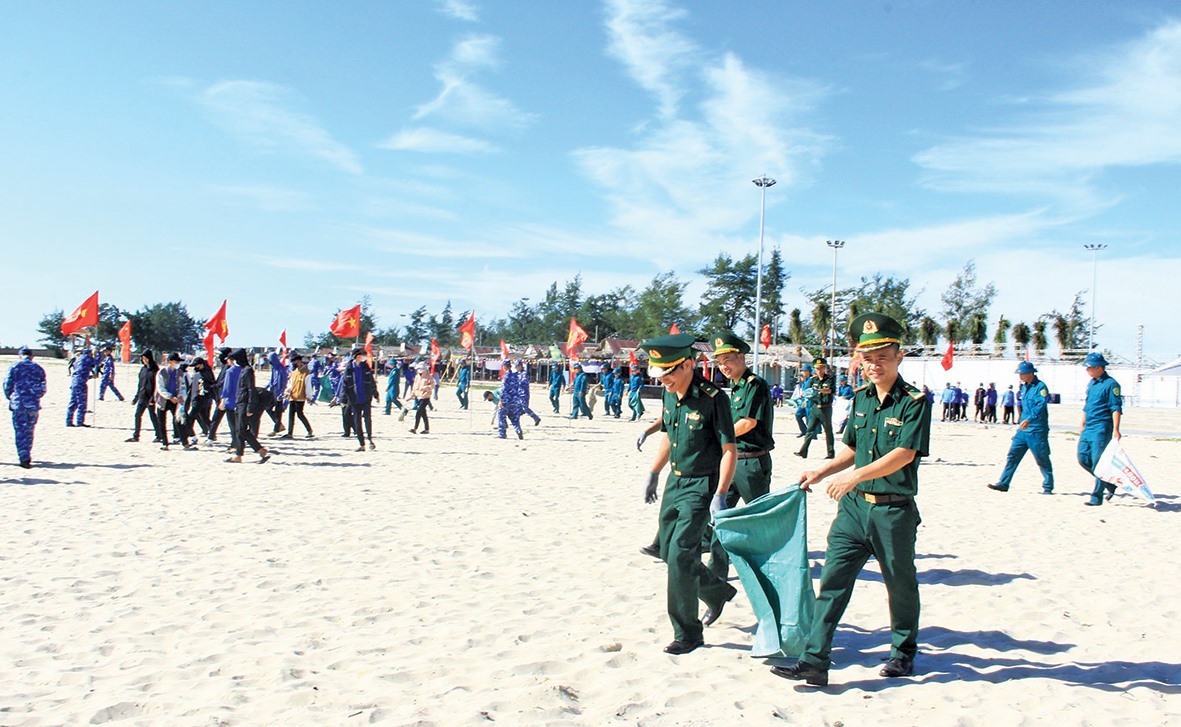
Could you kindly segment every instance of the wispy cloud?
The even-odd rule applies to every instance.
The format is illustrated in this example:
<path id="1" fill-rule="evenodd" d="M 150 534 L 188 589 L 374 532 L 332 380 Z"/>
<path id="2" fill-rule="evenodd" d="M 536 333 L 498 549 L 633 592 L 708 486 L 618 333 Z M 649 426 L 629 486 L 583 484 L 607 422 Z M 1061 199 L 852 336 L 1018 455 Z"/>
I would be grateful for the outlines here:
<path id="1" fill-rule="evenodd" d="M 307 209 L 310 205 L 308 197 L 305 193 L 295 190 L 265 185 L 225 185 L 213 187 L 211 191 L 222 197 L 251 205 L 265 211 L 291 211 L 303 209 Z"/>
<path id="2" fill-rule="evenodd" d="M 437 4 L 440 12 L 446 16 L 455 19 L 470 22 L 474 22 L 478 21 L 478 8 L 475 3 L 469 2 L 466 0 L 439 0 Z"/>
<path id="3" fill-rule="evenodd" d="M 431 100 L 417 107 L 413 119 L 437 118 L 460 126 L 485 129 L 519 129 L 528 126 L 536 119 L 535 115 L 521 110 L 511 101 L 483 87 L 473 80 L 473 76 L 480 71 L 497 67 L 499 63 L 499 38 L 487 35 L 471 35 L 455 43 L 448 58 L 436 65 L 435 74 L 441 85 L 439 93 Z"/>
<path id="4" fill-rule="evenodd" d="M 317 273 L 340 272 L 360 272 L 368 269 L 357 265 L 331 262 L 319 260 L 290 257 L 278 258 L 263 256 L 256 256 L 256 260 L 263 265 L 277 269 Z"/>
<path id="5" fill-rule="evenodd" d="M 378 144 L 379 148 L 403 151 L 411 151 L 435 153 L 483 154 L 499 152 L 499 148 L 489 142 L 425 127 L 416 127 L 402 130 L 385 141 Z"/>
<path id="6" fill-rule="evenodd" d="M 662 3 L 637 0 L 610 0 L 607 23 L 610 51 L 624 63 L 638 83 L 654 95 L 657 117 L 638 133 L 638 140 L 631 148 L 599 147 L 578 149 L 573 155 L 586 175 L 602 187 L 612 210 L 611 223 L 636 241 L 636 249 L 657 255 L 671 238 L 699 255 L 716 253 L 719 236 L 727 236 L 758 212 L 752 178 L 766 171 L 785 186 L 804 183 L 810 166 L 823 154 L 831 140 L 798 124 L 829 92 L 825 87 L 807 81 L 783 78 L 749 67 L 734 53 L 711 56 L 670 26 L 685 14 Z M 694 103 L 678 108 L 685 98 Z"/>
<path id="7" fill-rule="evenodd" d="M 967 64 L 960 62 L 955 63 L 938 61 L 933 59 L 929 59 L 919 63 L 918 68 L 936 80 L 936 88 L 941 91 L 951 91 L 964 86 Z"/>
<path id="8" fill-rule="evenodd" d="M 684 92 L 682 73 L 692 65 L 698 50 L 696 44 L 687 37 L 671 28 L 672 23 L 683 18 L 686 13 L 659 0 L 608 0 L 608 17 L 606 24 L 609 35 L 608 52 L 622 63 L 636 82 L 658 98 L 661 118 L 671 118 L 676 114 L 678 103 Z"/>
<path id="9" fill-rule="evenodd" d="M 265 82 L 238 80 L 217 83 L 203 90 L 198 96 L 198 101 L 218 123 L 240 139 L 265 152 L 310 156 L 326 162 L 343 171 L 354 174 L 361 174 L 363 169 L 355 154 L 346 146 L 337 141 L 311 116 L 295 109 L 302 101 L 295 92 L 285 87 Z"/>
<path id="10" fill-rule="evenodd" d="M 942 191 L 1000 193 L 1049 199 L 1076 209 L 1100 210 L 1119 201 L 1114 194 L 1103 191 L 1100 176 L 1106 169 L 1128 166 L 1135 167 L 1181 163 L 1181 136 L 1175 132 L 1181 125 L 1181 22 L 1171 21 L 1133 43 L 1071 63 L 1071 68 L 1081 68 L 1082 78 L 1076 89 L 1021 101 L 1008 124 L 938 145 L 918 154 L 914 159 L 925 171 L 924 184 Z"/>

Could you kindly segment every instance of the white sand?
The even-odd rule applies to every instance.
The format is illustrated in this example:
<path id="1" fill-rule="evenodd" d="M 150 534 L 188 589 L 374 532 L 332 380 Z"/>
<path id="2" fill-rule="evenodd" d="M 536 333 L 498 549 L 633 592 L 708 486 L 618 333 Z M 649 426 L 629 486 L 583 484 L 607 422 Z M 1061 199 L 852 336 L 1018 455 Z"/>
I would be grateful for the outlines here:
<path id="1" fill-rule="evenodd" d="M 37 433 L 33 471 L 16 468 L 9 418 L 0 427 L 0 506 L 5 522 L 0 549 L 0 725 L 122 724 L 181 725 L 755 724 L 848 725 L 1170 724 L 1181 720 L 1177 531 L 1181 510 L 1175 476 L 1181 457 L 1179 442 L 1130 435 L 1125 443 L 1162 501 L 1156 511 L 1125 495 L 1101 508 L 1083 507 L 1090 480 L 1074 461 L 1075 436 L 1056 431 L 1051 438 L 1059 494 L 1041 496 L 1039 471 L 1028 456 L 1007 494 L 987 490 L 1000 473 L 1012 428 L 934 423 L 931 459 L 921 471 L 919 559 L 923 613 L 916 678 L 884 681 L 876 674 L 890 647 L 884 589 L 873 563 L 863 575 L 836 638 L 831 688 L 816 693 L 769 674 L 766 662 L 747 656 L 753 618 L 741 594 L 706 633 L 708 647 L 678 658 L 660 651 L 673 636 L 664 611 L 664 566 L 638 553 L 655 531 L 656 507 L 641 504 L 640 486 L 652 452 L 635 452 L 636 425 L 601 417 L 573 422 L 551 416 L 542 390 L 533 393 L 542 426 L 526 425 L 526 441 L 495 439 L 484 401 L 460 413 L 451 389 L 442 390 L 429 437 L 410 435 L 395 417 L 375 416 L 377 452 L 355 453 L 355 440 L 340 438 L 338 409 L 310 408 L 319 439 L 276 444 L 271 463 L 229 465 L 221 451 L 163 452 L 147 441 L 125 445 L 133 407 L 110 401 L 98 403 L 95 429 L 65 429 L 66 381 L 61 363 L 50 362 L 51 388 Z M 820 495 L 810 499 L 810 549 L 818 570 L 835 505 Z M 795 425 L 785 414 L 778 423 L 777 486 L 795 480 Z M 1181 411 L 1129 411 L 1123 428 L 1181 433 Z M 1054 424 L 1074 424 L 1079 412 L 1054 408 Z"/>

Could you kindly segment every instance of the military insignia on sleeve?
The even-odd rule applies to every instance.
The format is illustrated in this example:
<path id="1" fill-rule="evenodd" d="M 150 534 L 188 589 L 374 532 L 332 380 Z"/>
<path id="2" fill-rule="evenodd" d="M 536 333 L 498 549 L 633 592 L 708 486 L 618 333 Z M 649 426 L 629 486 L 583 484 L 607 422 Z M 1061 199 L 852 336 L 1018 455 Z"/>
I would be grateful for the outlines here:
<path id="1" fill-rule="evenodd" d="M 885 423 L 889 426 L 896 426 L 900 427 L 904 424 L 900 419 L 892 417 L 887 417 Z"/>
<path id="2" fill-rule="evenodd" d="M 1114 387 L 1113 390 L 1113 394 L 1116 396 L 1120 396 L 1120 388 L 1118 387 Z"/>
<path id="3" fill-rule="evenodd" d="M 878 327 L 875 321 L 870 319 L 865 321 L 863 328 L 863 333 L 870 334 L 878 332 Z"/>
<path id="4" fill-rule="evenodd" d="M 1048 396 L 1048 390 L 1044 388 L 1039 391 L 1040 395 L 1044 398 Z"/>

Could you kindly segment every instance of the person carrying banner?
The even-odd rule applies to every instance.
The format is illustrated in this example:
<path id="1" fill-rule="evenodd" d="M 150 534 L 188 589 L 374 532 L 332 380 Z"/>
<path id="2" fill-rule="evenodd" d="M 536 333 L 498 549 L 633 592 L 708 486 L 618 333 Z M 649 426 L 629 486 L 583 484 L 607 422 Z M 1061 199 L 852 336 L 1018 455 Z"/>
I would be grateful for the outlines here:
<path id="1" fill-rule="evenodd" d="M 11 412 L 19 463 L 22 468 L 28 469 L 32 467 L 31 453 L 34 437 L 34 430 L 39 417 L 40 402 L 47 389 L 45 369 L 33 361 L 34 356 L 32 350 L 27 346 L 22 346 L 18 352 L 21 358 L 9 368 L 4 381 L 3 390 Z"/>
<path id="2" fill-rule="evenodd" d="M 1083 363 L 1091 380 L 1088 384 L 1080 430 L 1077 455 L 1079 464 L 1086 470 L 1093 474 L 1100 457 L 1111 439 L 1121 439 L 1120 424 L 1122 416 L 1122 396 L 1119 382 L 1106 373 L 1107 361 L 1100 352 L 1092 352 L 1087 355 Z M 1105 499 L 1110 500 L 1116 491 L 1116 485 L 1104 482 L 1096 476 L 1094 489 L 1087 503 L 1088 506 L 1101 506 L 1104 501 L 1104 490 L 1107 490 Z"/>
<path id="3" fill-rule="evenodd" d="M 804 652 L 795 666 L 771 668 L 775 676 L 804 681 L 811 686 L 827 686 L 829 678 L 830 654 L 834 634 L 856 584 L 858 575 L 871 555 L 879 562 L 888 598 L 892 637 L 891 656 L 879 673 L 883 678 L 912 675 L 917 646 L 920 604 L 915 560 L 915 544 L 920 517 L 915 501 L 920 460 L 928 455 L 932 408 L 920 390 L 901 379 L 898 368 L 904 357 L 900 346 L 904 330 L 895 320 L 878 312 L 859 315 L 850 323 L 850 337 L 856 341 L 867 383 L 856 391 L 840 455 L 820 468 L 800 473 L 800 487 L 806 491 L 839 472 L 827 482 L 826 493 L 838 502 L 838 512 L 830 528 L 811 629 Z"/>
<path id="4" fill-rule="evenodd" d="M 1005 466 L 998 483 L 987 485 L 991 489 L 1002 492 L 1008 492 L 1014 474 L 1026 451 L 1030 451 L 1043 474 L 1043 494 L 1053 494 L 1054 482 L 1049 437 L 1048 406 L 1050 394 L 1047 385 L 1036 376 L 1037 370 L 1031 362 L 1021 361 L 1016 370 L 1022 383 L 1019 397 L 1018 426 L 1011 443 Z"/>
<path id="5" fill-rule="evenodd" d="M 703 565 L 699 549 L 712 512 L 724 509 L 735 471 L 736 447 L 733 422 L 729 400 L 715 385 L 705 380 L 694 367 L 693 335 L 671 334 L 645 341 L 640 346 L 649 356 L 648 374 L 663 385 L 663 411 L 659 429 L 665 432 L 643 490 L 645 503 L 655 502 L 660 472 L 667 463 L 670 467 L 660 504 L 659 551 L 667 566 L 667 608 L 675 638 L 663 650 L 672 655 L 688 654 L 704 644 L 702 622 L 698 614 L 698 598 L 706 604 L 706 614 L 717 616 L 738 591 Z"/>

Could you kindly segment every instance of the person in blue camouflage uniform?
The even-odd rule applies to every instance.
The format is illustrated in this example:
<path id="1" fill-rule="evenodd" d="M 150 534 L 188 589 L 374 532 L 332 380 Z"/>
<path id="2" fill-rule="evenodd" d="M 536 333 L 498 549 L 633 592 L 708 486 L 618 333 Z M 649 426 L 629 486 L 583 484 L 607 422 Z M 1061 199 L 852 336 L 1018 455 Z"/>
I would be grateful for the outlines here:
<path id="1" fill-rule="evenodd" d="M 1119 382 L 1106 373 L 1107 361 L 1100 352 L 1088 353 L 1083 365 L 1091 379 L 1088 384 L 1078 443 L 1077 458 L 1080 465 L 1092 474 L 1103 452 L 1112 439 L 1121 439 L 1120 426 L 1122 415 L 1122 396 Z M 1103 504 L 1106 489 L 1106 500 L 1111 500 L 1117 487 L 1096 477 L 1093 491 L 1086 505 L 1099 506 Z"/>
<path id="2" fill-rule="evenodd" d="M 311 356 L 308 366 L 310 393 L 307 401 L 309 405 L 313 405 L 318 401 L 321 387 L 321 375 L 323 366 L 318 352 Z"/>
<path id="3" fill-rule="evenodd" d="M 99 364 L 99 368 L 101 372 L 101 379 L 98 397 L 99 402 L 104 400 L 105 391 L 109 388 L 120 401 L 124 401 L 124 397 L 116 387 L 114 381 L 116 368 L 115 361 L 113 354 L 113 346 L 107 344 L 103 349 Z"/>
<path id="4" fill-rule="evenodd" d="M 637 421 L 645 414 L 645 408 L 642 401 L 641 394 L 644 384 L 643 377 L 638 366 L 633 366 L 630 371 L 630 376 L 628 382 L 628 402 L 632 415 L 629 421 Z"/>
<path id="5" fill-rule="evenodd" d="M 549 399 L 553 409 L 554 414 L 560 414 L 560 402 L 561 394 L 565 386 L 565 378 L 561 365 L 551 365 L 549 381 Z"/>
<path id="6" fill-rule="evenodd" d="M 523 434 L 520 424 L 520 418 L 523 411 L 523 403 L 521 387 L 519 381 L 522 375 L 520 371 L 510 371 L 505 372 L 503 377 L 497 414 L 499 438 L 505 439 L 507 434 L 507 426 L 510 421 L 519 439 L 523 439 Z M 506 368 L 509 364 L 509 360 L 504 362 Z"/>
<path id="7" fill-rule="evenodd" d="M 84 423 L 88 404 L 88 381 L 93 378 L 98 360 L 90 349 L 83 349 L 70 363 L 71 380 L 69 406 L 68 404 L 66 427 L 72 427 L 76 426 L 83 427 L 89 426 Z"/>
<path id="8" fill-rule="evenodd" d="M 531 417 L 534 421 L 535 426 L 540 424 L 540 418 L 530 407 L 530 379 L 525 365 L 523 361 L 519 360 L 514 364 L 514 372 L 516 376 L 516 382 L 519 393 L 520 407 L 521 414 Z"/>
<path id="9" fill-rule="evenodd" d="M 8 371 L 4 382 L 3 389 L 11 410 L 16 445 L 20 466 L 27 469 L 31 467 L 31 454 L 35 426 L 39 417 L 40 401 L 46 392 L 46 376 L 43 368 L 33 361 L 32 351 L 26 346 L 19 350 L 21 360 L 11 366 Z"/>
<path id="10" fill-rule="evenodd" d="M 469 409 L 469 395 L 471 376 L 471 370 L 468 365 L 468 360 L 465 358 L 459 360 L 458 364 L 456 380 L 457 384 L 456 391 L 456 395 L 462 409 Z"/>
<path id="11" fill-rule="evenodd" d="M 616 367 L 612 373 L 608 380 L 608 399 L 609 403 L 608 410 L 613 414 L 614 418 L 620 418 L 622 411 L 622 405 L 624 386 L 623 372 L 622 367 Z"/>
<path id="12" fill-rule="evenodd" d="M 572 371 L 573 381 L 570 388 L 573 394 L 573 400 L 572 404 L 573 412 L 570 419 L 578 419 L 581 412 L 589 419 L 593 419 L 593 415 L 587 403 L 586 397 L 589 384 L 588 378 L 579 362 L 572 363 Z"/>

